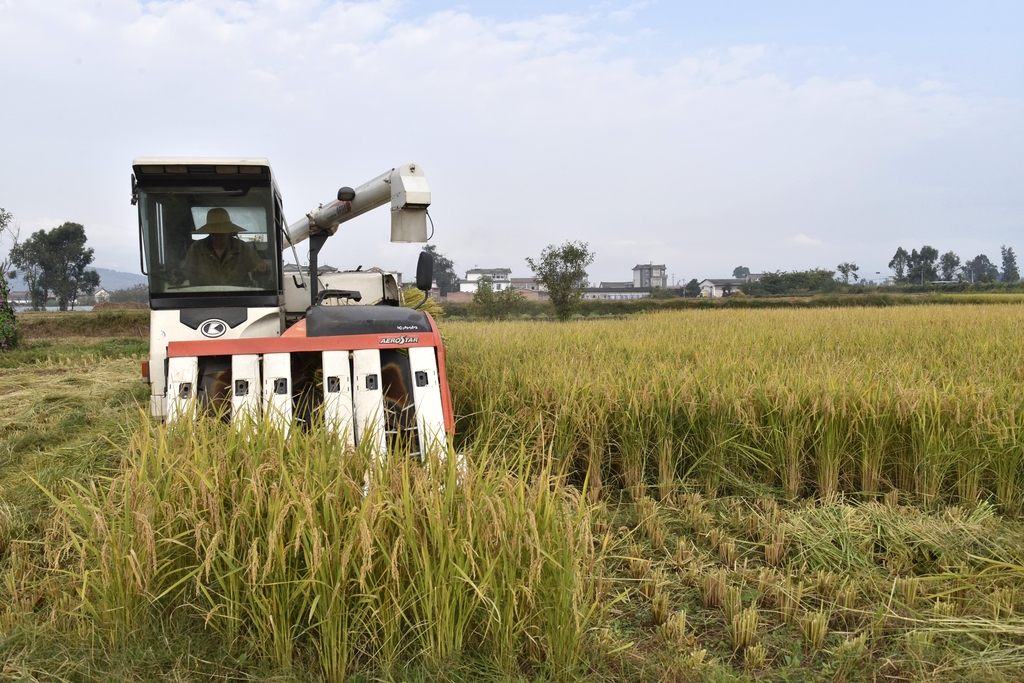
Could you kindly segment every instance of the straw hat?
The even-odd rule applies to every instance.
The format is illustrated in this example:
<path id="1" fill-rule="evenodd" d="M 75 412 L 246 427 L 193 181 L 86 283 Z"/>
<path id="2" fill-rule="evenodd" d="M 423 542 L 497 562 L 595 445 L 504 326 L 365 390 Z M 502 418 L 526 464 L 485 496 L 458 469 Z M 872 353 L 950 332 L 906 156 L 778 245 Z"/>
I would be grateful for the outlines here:
<path id="1" fill-rule="evenodd" d="M 247 232 L 245 229 L 231 222 L 229 212 L 223 208 L 213 208 L 208 211 L 206 224 L 195 230 L 193 234 L 226 234 L 243 232 Z"/>

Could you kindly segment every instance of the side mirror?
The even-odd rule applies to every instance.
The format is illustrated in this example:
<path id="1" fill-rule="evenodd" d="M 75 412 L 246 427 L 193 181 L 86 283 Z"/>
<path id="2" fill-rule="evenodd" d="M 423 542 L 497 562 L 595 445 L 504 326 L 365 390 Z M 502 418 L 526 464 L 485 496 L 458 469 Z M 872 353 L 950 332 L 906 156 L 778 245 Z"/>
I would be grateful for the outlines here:
<path id="1" fill-rule="evenodd" d="M 351 188 L 346 186 L 339 189 L 337 196 L 338 201 L 353 201 L 356 195 L 355 191 Z"/>
<path id="2" fill-rule="evenodd" d="M 416 274 L 416 287 L 422 291 L 427 292 L 431 290 L 433 282 L 433 257 L 431 253 L 423 250 L 419 255 Z"/>

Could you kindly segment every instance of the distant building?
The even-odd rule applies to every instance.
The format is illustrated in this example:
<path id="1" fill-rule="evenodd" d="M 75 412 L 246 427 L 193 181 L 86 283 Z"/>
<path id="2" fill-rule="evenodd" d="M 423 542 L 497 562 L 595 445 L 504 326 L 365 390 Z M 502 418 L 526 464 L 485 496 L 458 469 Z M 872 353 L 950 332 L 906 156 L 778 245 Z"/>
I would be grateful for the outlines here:
<path id="1" fill-rule="evenodd" d="M 608 282 L 602 281 L 599 286 L 599 288 L 604 289 L 621 289 L 630 288 L 634 286 L 634 281 L 623 281 L 615 282 L 617 281 Z"/>
<path id="2" fill-rule="evenodd" d="M 597 288 L 589 288 L 583 291 L 583 300 L 629 300 L 642 298 L 650 296 L 650 288 L 640 288 L 631 286 L 625 287 L 605 287 L 603 282 L 602 286 Z"/>
<path id="3" fill-rule="evenodd" d="M 753 273 L 744 278 L 730 278 L 706 279 L 700 283 L 701 292 L 701 296 L 707 298 L 719 298 L 727 295 L 739 290 L 742 285 L 748 282 L 756 281 L 763 277 L 761 273 Z"/>
<path id="4" fill-rule="evenodd" d="M 532 277 L 530 278 L 510 278 L 511 285 L 513 289 L 527 291 L 546 291 L 546 286 Z"/>
<path id="5" fill-rule="evenodd" d="M 95 303 L 108 303 L 110 300 L 110 293 L 105 289 L 101 287 L 97 287 L 94 291 L 93 296 Z"/>
<path id="6" fill-rule="evenodd" d="M 307 264 L 300 268 L 293 263 L 285 263 L 283 267 L 283 273 L 286 275 L 297 275 L 301 273 L 304 277 L 309 275 L 309 268 Z M 342 272 L 337 268 L 326 264 L 318 265 L 318 274 L 324 274 Z M 378 268 L 364 270 L 363 272 L 385 272 Z"/>
<path id="7" fill-rule="evenodd" d="M 475 293 L 477 290 L 482 279 L 486 278 L 490 280 L 492 290 L 496 292 L 512 287 L 510 275 L 512 271 L 508 268 L 475 268 L 466 271 L 466 278 L 459 281 L 459 292 Z"/>
<path id="8" fill-rule="evenodd" d="M 642 287 L 654 287 L 663 288 L 667 287 L 666 269 L 665 265 L 644 264 L 639 264 L 633 267 L 633 287 L 639 288 Z"/>

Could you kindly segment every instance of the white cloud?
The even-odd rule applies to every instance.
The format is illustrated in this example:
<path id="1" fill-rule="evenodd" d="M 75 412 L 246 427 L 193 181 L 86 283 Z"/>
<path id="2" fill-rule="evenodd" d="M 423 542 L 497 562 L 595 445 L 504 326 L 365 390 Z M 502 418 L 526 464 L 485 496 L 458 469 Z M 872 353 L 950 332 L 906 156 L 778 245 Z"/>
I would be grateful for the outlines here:
<path id="1" fill-rule="evenodd" d="M 823 244 L 822 240 L 809 237 L 803 233 L 799 233 L 791 238 L 791 242 L 801 246 L 808 246 L 815 247 L 820 246 Z"/>
<path id="2" fill-rule="evenodd" d="M 608 16 L 611 20 L 620 22 L 627 21 L 634 19 L 639 11 L 651 4 L 649 1 L 638 1 L 630 3 L 624 7 L 609 11 Z"/>
<path id="3" fill-rule="evenodd" d="M 107 0 L 102 4 L 70 1 L 62 3 L 0 3 L 0 78 L 9 103 L 0 113 L 0 203 L 29 225 L 73 219 L 86 225 L 100 265 L 137 268 L 133 210 L 126 201 L 130 159 L 146 154 L 259 155 L 272 159 L 292 220 L 333 195 L 340 184 L 356 185 L 396 164 L 415 160 L 426 168 L 433 190 L 437 245 L 460 265 L 503 265 L 525 275 L 524 257 L 565 239 L 586 239 L 598 253 L 591 279 L 624 279 L 634 263 L 656 260 L 686 279 L 727 274 L 741 262 L 755 271 L 815 267 L 792 244 L 817 247 L 815 259 L 888 262 L 892 234 L 918 234 L 941 249 L 971 224 L 981 242 L 1009 243 L 1024 218 L 1024 202 L 1015 183 L 1024 169 L 1021 101 L 968 98 L 929 86 L 904 91 L 869 79 L 837 80 L 825 75 L 795 82 L 771 68 L 771 49 L 761 45 L 730 46 L 679 56 L 658 69 L 624 57 L 622 37 L 593 31 L 590 16 L 558 14 L 509 23 L 449 10 L 412 22 L 397 0 L 362 2 L 189 0 L 141 3 L 131 0 Z M 371 265 L 411 270 L 416 248 L 388 244 L 387 216 L 377 211 L 328 242 L 324 258 L 338 266 Z"/>

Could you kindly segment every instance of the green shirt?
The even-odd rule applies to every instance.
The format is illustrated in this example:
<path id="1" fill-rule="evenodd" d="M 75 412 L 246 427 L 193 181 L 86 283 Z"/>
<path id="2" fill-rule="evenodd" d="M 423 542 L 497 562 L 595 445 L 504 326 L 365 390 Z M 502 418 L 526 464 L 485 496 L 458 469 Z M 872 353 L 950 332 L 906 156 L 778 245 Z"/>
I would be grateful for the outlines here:
<path id="1" fill-rule="evenodd" d="M 190 245 L 185 258 L 184 269 L 191 286 L 216 286 L 220 285 L 244 287 L 256 286 L 248 276 L 251 272 L 254 278 L 260 279 L 257 269 L 263 261 L 252 245 L 239 239 L 236 235 L 231 235 L 222 256 L 218 257 L 213 248 L 211 235 Z"/>

